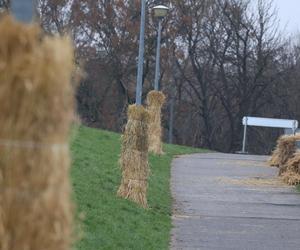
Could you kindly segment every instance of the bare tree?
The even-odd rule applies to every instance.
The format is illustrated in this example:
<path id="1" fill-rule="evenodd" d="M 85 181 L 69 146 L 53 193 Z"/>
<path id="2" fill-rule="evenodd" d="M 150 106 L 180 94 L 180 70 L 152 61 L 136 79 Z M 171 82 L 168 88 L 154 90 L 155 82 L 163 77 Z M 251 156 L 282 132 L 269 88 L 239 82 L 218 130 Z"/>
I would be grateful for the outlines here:
<path id="1" fill-rule="evenodd" d="M 175 143 L 204 147 L 227 152 L 239 150 L 241 145 L 242 130 L 241 121 L 243 116 L 249 115 L 285 118 L 293 118 L 300 116 L 298 109 L 299 103 L 296 93 L 300 90 L 297 83 L 299 67 L 299 46 L 287 42 L 278 31 L 276 13 L 273 8 L 272 1 L 258 1 L 257 10 L 252 10 L 249 0 L 171 0 L 170 5 L 171 9 L 164 26 L 162 38 L 162 70 L 161 79 L 163 91 L 172 98 L 172 125 L 164 121 L 166 131 L 172 127 Z M 47 33 L 72 34 L 76 48 L 76 60 L 79 65 L 85 65 L 86 78 L 82 80 L 77 94 L 78 108 L 87 125 L 120 131 L 123 123 L 124 113 L 128 104 L 134 102 L 139 25 L 140 21 L 139 0 L 80 0 L 39 0 L 39 8 L 41 23 Z M 144 97 L 153 86 L 156 33 L 156 24 L 149 11 L 147 17 L 144 71 Z M 279 134 L 262 130 L 250 130 L 250 145 L 255 152 L 266 152 L 271 149 L 262 143 Z M 150 0 L 146 2 L 150 8 L 161 1 Z M 171 110 L 165 109 L 165 116 Z M 255 146 L 259 141 L 261 146 Z"/>
<path id="2" fill-rule="evenodd" d="M 0 10 L 2 13 L 3 9 L 5 11 L 9 10 L 10 6 L 10 0 L 0 0 Z"/>

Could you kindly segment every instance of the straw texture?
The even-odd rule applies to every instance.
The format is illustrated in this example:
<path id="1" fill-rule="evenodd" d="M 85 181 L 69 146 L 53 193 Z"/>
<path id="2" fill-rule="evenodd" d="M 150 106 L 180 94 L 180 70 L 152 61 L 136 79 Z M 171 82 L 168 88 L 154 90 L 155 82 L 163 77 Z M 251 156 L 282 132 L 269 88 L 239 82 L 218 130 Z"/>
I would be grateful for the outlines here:
<path id="1" fill-rule="evenodd" d="M 285 135 L 280 137 L 277 141 L 277 145 L 269 161 L 268 162 L 270 166 L 275 166 L 277 167 L 284 166 L 290 158 L 292 158 L 296 150 L 296 146 L 295 142 L 300 139 L 300 134 L 295 134 L 297 135 Z"/>
<path id="2" fill-rule="evenodd" d="M 294 155 L 280 170 L 280 175 L 287 184 L 292 185 L 296 185 L 300 184 L 300 153 L 299 151 L 294 154 Z"/>
<path id="3" fill-rule="evenodd" d="M 147 109 L 149 113 L 150 117 L 149 127 L 148 131 L 149 143 L 149 152 L 152 152 L 159 155 L 163 154 L 162 145 L 162 139 L 161 114 L 161 110 L 166 98 L 164 94 L 162 92 L 153 90 L 155 91 L 150 91 L 147 96 Z"/>
<path id="4" fill-rule="evenodd" d="M 0 21 L 0 98 L 1 102 L 0 109 L 0 239 L 0 250 L 64 250 L 71 249 L 73 224 L 73 207 L 70 196 L 71 190 L 69 176 L 70 157 L 69 156 L 68 141 L 74 106 L 74 90 L 70 83 L 73 66 L 73 53 L 70 40 L 66 38 L 51 37 L 42 37 L 38 27 L 25 25 L 16 22 L 8 16 Z"/>
<path id="5" fill-rule="evenodd" d="M 120 162 L 122 173 L 122 177 L 121 184 L 118 191 L 119 196 L 137 203 L 142 207 L 147 208 L 147 192 L 149 171 L 148 154 L 148 134 L 147 134 L 149 119 L 149 113 L 141 106 L 131 105 L 128 109 L 128 120 L 122 140 L 121 158 Z"/>

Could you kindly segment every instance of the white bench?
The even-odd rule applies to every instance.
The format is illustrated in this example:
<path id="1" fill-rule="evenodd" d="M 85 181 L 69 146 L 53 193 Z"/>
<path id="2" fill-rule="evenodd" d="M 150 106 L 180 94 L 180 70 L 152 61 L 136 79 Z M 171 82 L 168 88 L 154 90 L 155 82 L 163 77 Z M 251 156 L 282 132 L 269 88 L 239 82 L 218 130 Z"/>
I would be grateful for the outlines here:
<path id="1" fill-rule="evenodd" d="M 294 135 L 298 127 L 298 122 L 299 121 L 295 120 L 280 119 L 268 118 L 250 117 L 246 116 L 248 117 L 244 117 L 242 122 L 244 126 L 243 146 L 242 149 L 241 153 L 246 153 L 246 144 L 247 130 L 247 126 L 251 126 L 268 127 L 276 128 L 291 129 Z"/>

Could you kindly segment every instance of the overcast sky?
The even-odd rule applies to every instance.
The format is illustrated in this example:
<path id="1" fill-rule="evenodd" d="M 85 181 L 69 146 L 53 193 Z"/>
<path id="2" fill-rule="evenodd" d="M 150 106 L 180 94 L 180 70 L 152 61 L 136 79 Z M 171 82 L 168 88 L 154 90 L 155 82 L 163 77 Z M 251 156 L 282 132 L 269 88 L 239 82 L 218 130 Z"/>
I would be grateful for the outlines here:
<path id="1" fill-rule="evenodd" d="M 298 32 L 300 32 L 300 0 L 273 0 L 275 5 L 276 6 L 278 11 L 278 15 L 280 19 L 280 25 L 282 29 L 286 26 L 286 31 L 293 33 Z"/>

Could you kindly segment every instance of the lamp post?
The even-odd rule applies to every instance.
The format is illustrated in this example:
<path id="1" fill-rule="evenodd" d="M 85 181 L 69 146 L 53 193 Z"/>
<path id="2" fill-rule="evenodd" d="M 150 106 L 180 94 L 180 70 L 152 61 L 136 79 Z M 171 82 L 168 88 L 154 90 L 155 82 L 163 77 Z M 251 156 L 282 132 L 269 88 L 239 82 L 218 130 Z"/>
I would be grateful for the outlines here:
<path id="1" fill-rule="evenodd" d="M 19 21 L 28 23 L 32 21 L 34 17 L 35 13 L 36 0 L 12 0 L 11 5 L 11 11 L 15 18 Z"/>
<path id="2" fill-rule="evenodd" d="M 145 0 L 141 0 L 141 15 L 140 34 L 139 48 L 138 67 L 137 79 L 136 92 L 136 105 L 141 105 L 142 103 L 142 90 L 143 72 L 144 52 L 144 46 L 145 26 L 145 7 L 146 5 Z"/>
<path id="3" fill-rule="evenodd" d="M 165 18 L 168 12 L 169 8 L 163 5 L 158 5 L 153 8 L 154 12 L 154 16 L 159 19 L 158 28 L 157 43 L 156 56 L 155 75 L 155 80 L 154 89 L 157 91 L 159 91 L 159 87 L 160 69 L 160 54 L 161 40 L 161 36 L 162 24 L 163 18 Z"/>

